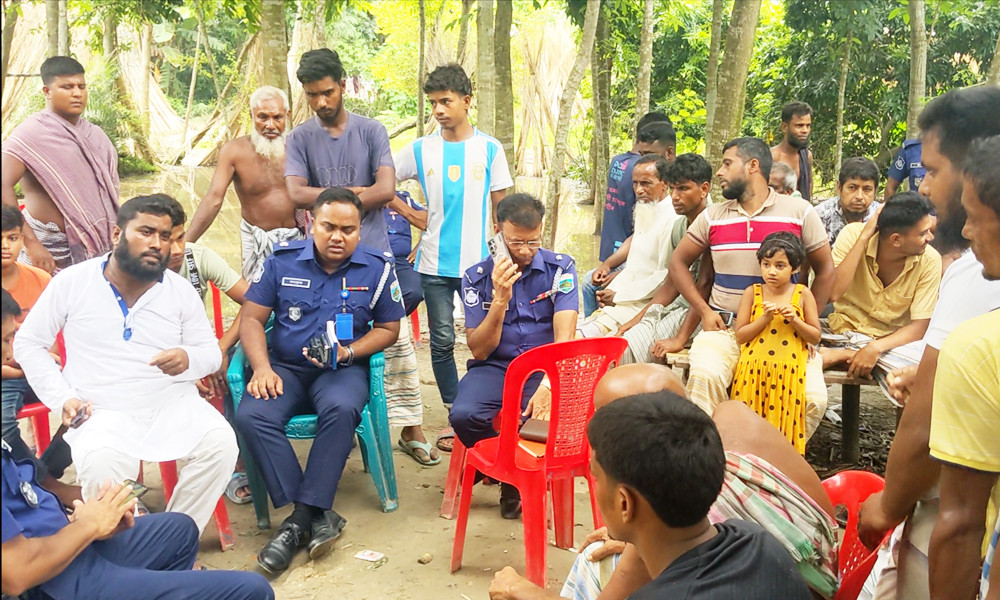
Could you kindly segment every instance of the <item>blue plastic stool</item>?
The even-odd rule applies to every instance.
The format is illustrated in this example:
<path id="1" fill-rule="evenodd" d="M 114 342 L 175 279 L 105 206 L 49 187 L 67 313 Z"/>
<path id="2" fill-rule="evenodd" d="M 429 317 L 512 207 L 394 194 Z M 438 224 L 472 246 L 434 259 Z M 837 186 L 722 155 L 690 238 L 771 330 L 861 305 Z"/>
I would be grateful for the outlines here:
<path id="1" fill-rule="evenodd" d="M 381 501 L 383 512 L 392 512 L 398 508 L 398 495 L 387 414 L 386 399 L 383 382 L 385 361 L 383 352 L 370 356 L 370 398 L 361 415 L 361 421 L 356 430 L 365 470 L 370 473 Z M 270 519 L 266 485 L 240 434 L 236 431 L 245 466 L 259 529 L 270 529 Z M 237 346 L 227 371 L 227 378 L 233 403 L 234 415 L 245 391 L 245 370 L 249 368 L 241 344 Z M 286 436 L 291 439 L 311 439 L 315 437 L 317 422 L 317 415 L 297 415 L 286 424 Z"/>

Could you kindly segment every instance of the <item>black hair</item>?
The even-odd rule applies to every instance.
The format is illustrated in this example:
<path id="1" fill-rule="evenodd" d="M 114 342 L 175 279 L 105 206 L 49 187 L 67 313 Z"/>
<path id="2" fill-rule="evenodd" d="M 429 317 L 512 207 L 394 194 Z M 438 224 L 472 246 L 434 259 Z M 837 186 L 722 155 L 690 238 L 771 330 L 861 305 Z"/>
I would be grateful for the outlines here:
<path id="1" fill-rule="evenodd" d="M 667 166 L 665 181 L 671 184 L 677 184 L 687 180 L 699 185 L 706 182 L 710 182 L 713 174 L 711 167 L 705 158 L 699 154 L 693 153 L 686 153 L 680 155 L 671 163 Z"/>
<path id="2" fill-rule="evenodd" d="M 354 206 L 357 210 L 360 217 L 363 213 L 363 206 L 358 196 L 352 191 L 346 188 L 340 187 L 332 187 L 324 190 L 318 195 L 312 210 L 314 216 L 320 207 L 329 204 L 338 203 L 348 204 Z"/>
<path id="3" fill-rule="evenodd" d="M 649 154 L 641 157 L 634 163 L 633 170 L 640 165 L 648 164 L 652 164 L 655 166 L 659 180 L 663 182 L 667 182 L 670 163 L 667 162 L 665 158 L 657 154 Z"/>
<path id="4" fill-rule="evenodd" d="M 786 104 L 783 108 L 781 114 L 781 121 L 784 123 L 789 123 L 793 118 L 805 115 L 812 116 L 813 114 L 813 108 L 807 103 L 799 101 L 793 101 Z"/>
<path id="5" fill-rule="evenodd" d="M 84 68 L 80 62 L 68 56 L 54 56 L 45 60 L 40 67 L 40 72 L 42 83 L 46 86 L 50 84 L 54 78 L 62 76 L 70 76 L 84 73 Z"/>
<path id="6" fill-rule="evenodd" d="M 424 93 L 452 91 L 461 96 L 472 96 L 472 84 L 463 68 L 458 64 L 453 63 L 435 68 L 427 77 L 422 88 Z"/>
<path id="7" fill-rule="evenodd" d="M 496 213 L 498 223 L 509 222 L 514 225 L 528 229 L 533 229 L 539 226 L 544 217 L 545 211 L 543 203 L 532 195 L 524 193 L 515 193 L 504 197 L 497 206 Z"/>
<path id="8" fill-rule="evenodd" d="M 640 118 L 637 124 L 635 135 L 637 140 L 642 129 L 647 125 L 658 122 L 664 122 L 671 123 L 669 118 L 665 113 L 658 111 L 653 111 L 647 113 Z"/>
<path id="9" fill-rule="evenodd" d="M 806 250 L 800 237 L 789 231 L 779 231 L 767 235 L 762 242 L 756 253 L 757 261 L 761 261 L 766 258 L 771 259 L 779 250 L 784 252 L 788 260 L 789 264 L 793 269 L 797 269 L 804 261 L 806 256 Z"/>
<path id="10" fill-rule="evenodd" d="M 980 202 L 990 208 L 1000 219 L 1000 171 L 997 167 L 1000 163 L 1000 135 L 974 141 L 969 149 L 968 156 L 963 172 L 964 176 L 973 186 Z"/>
<path id="11" fill-rule="evenodd" d="M 21 316 L 22 309 L 9 292 L 5 288 L 2 291 L 2 300 L 0 300 L 0 320 L 5 320 L 11 317 L 16 318 Z"/>
<path id="12" fill-rule="evenodd" d="M 676 134 L 674 129 L 669 121 L 658 121 L 646 125 L 640 129 L 637 140 L 641 143 L 654 143 L 658 142 L 665 147 L 671 147 L 676 145 Z"/>
<path id="13" fill-rule="evenodd" d="M 0 231 L 6 232 L 15 229 L 20 230 L 24 224 L 24 220 L 20 211 L 16 206 L 4 204 L 0 210 Z"/>
<path id="14" fill-rule="evenodd" d="M 933 207 L 927 198 L 912 190 L 906 192 L 896 193 L 886 201 L 878 217 L 877 223 L 880 236 L 887 236 L 896 233 L 905 233 L 927 216 L 933 214 Z"/>
<path id="15" fill-rule="evenodd" d="M 770 149 L 764 141 L 758 138 L 752 137 L 742 137 L 731 140 L 723 146 L 723 153 L 732 147 L 736 147 L 738 156 L 745 162 L 755 159 L 758 161 L 760 171 L 766 181 L 769 180 L 772 163 L 773 161 Z"/>
<path id="16" fill-rule="evenodd" d="M 845 160 L 842 165 L 838 177 L 838 181 L 841 186 L 851 179 L 857 179 L 865 181 L 873 181 L 877 187 L 880 181 L 880 174 L 877 165 L 870 159 L 866 157 L 853 157 Z"/>
<path id="17" fill-rule="evenodd" d="M 929 102 L 918 117 L 918 123 L 923 136 L 933 132 L 938 138 L 940 151 L 958 170 L 964 164 L 970 143 L 977 138 L 1000 135 L 1000 112 L 997 108 L 1000 104 L 1000 87 L 985 85 L 976 87 L 956 89 L 935 98 Z"/>
<path id="18" fill-rule="evenodd" d="M 706 413 L 686 399 L 670 391 L 664 391 L 634 395 L 616 400 L 597 410 L 588 426 L 588 437 L 594 452 L 594 458 L 609 478 L 633 489 L 646 500 L 659 518 L 669 527 L 680 528 L 693 526 L 706 517 L 722 487 L 725 468 L 725 457 L 721 439 L 714 423 Z"/>
<path id="19" fill-rule="evenodd" d="M 327 77 L 339 84 L 344 78 L 345 72 L 338 54 L 328 48 L 319 48 L 303 53 L 296 74 L 297 79 L 304 84 L 319 81 Z"/>
<path id="20" fill-rule="evenodd" d="M 124 230 L 129 222 L 135 218 L 139 213 L 150 214 L 160 216 L 169 216 L 171 220 L 171 228 L 185 224 L 186 216 L 182 207 L 174 198 L 166 194 L 158 193 L 153 195 L 136 196 L 121 205 L 117 217 L 117 225 L 120 229 Z"/>

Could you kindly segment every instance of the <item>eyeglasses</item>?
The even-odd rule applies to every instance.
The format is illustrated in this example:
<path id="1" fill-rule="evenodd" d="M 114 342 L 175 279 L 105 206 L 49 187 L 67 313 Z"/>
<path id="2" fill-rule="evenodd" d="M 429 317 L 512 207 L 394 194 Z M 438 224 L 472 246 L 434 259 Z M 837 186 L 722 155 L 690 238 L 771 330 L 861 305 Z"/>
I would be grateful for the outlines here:
<path id="1" fill-rule="evenodd" d="M 524 241 L 525 240 L 509 240 L 504 235 L 504 241 L 510 249 L 518 250 L 526 246 L 532 250 L 536 250 L 541 247 L 542 243 L 540 239 Z"/>

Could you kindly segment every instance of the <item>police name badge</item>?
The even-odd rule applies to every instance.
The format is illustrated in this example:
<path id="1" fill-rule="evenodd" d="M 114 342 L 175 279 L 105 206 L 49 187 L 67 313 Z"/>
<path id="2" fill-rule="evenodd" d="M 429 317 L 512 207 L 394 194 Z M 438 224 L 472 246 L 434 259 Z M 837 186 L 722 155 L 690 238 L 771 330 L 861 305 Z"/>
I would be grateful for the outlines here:
<path id="1" fill-rule="evenodd" d="M 476 306 L 479 302 L 479 292 L 474 288 L 469 287 L 464 289 L 463 300 L 466 305 L 471 307 Z"/>
<path id="2" fill-rule="evenodd" d="M 286 287 L 293 287 L 305 289 L 309 289 L 311 286 L 311 280 L 306 278 L 288 277 L 286 276 L 281 278 L 281 286 Z"/>
<path id="3" fill-rule="evenodd" d="M 288 316 L 291 321 L 296 322 L 300 320 L 302 316 L 302 311 L 301 307 L 297 306 L 290 306 L 288 310 Z"/>

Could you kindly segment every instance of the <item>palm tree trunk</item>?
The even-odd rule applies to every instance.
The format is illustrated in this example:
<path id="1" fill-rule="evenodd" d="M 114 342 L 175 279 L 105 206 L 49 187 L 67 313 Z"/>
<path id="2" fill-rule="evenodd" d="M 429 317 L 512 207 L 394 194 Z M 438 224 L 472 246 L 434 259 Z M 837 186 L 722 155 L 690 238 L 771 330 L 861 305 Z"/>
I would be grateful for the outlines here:
<path id="1" fill-rule="evenodd" d="M 722 31 L 722 19 L 725 0 L 713 0 L 713 13 L 711 27 L 711 34 L 709 54 L 706 75 L 706 89 L 705 93 L 706 113 L 706 147 L 714 140 L 712 128 L 714 123 L 718 92 L 718 70 Z"/>
<path id="2" fill-rule="evenodd" d="M 477 0 L 477 66 L 476 70 L 477 128 L 489 134 L 494 134 L 495 108 L 494 74 L 493 25 L 493 0 Z"/>
<path id="3" fill-rule="evenodd" d="M 494 33 L 495 44 L 494 63 L 494 80 L 495 94 L 494 107 L 495 111 L 494 128 L 494 136 L 502 143 L 506 157 L 514 157 L 514 117 L 510 46 L 510 33 L 512 22 L 512 2 L 498 1 L 496 11 Z M 516 173 L 516 164 L 512 168 Z"/>
<path id="4" fill-rule="evenodd" d="M 63 56 L 68 56 L 70 52 L 69 47 L 70 43 L 68 25 L 68 0 L 60 0 L 58 3 L 59 12 L 58 31 L 58 53 Z"/>
<path id="5" fill-rule="evenodd" d="M 282 90 L 291 98 L 287 69 L 287 55 L 289 50 L 285 24 L 285 3 L 281 1 L 269 0 L 262 0 L 260 12 L 260 32 L 263 57 L 258 85 L 270 85 Z"/>
<path id="6" fill-rule="evenodd" d="M 543 238 L 546 247 L 553 248 L 558 219 L 560 185 L 563 174 L 565 155 L 568 141 L 570 118 L 578 91 L 587 65 L 591 57 L 600 9 L 600 2 L 588 2 L 586 10 L 580 47 L 568 79 L 561 95 L 559 115 L 557 121 L 551 164 L 547 180 L 545 199 L 548 217 L 545 221 Z"/>
<path id="7" fill-rule="evenodd" d="M 907 115 L 907 138 L 915 137 L 919 133 L 918 118 L 923 106 L 926 89 L 928 41 L 926 27 L 925 0 L 909 0 L 908 5 L 910 28 L 910 74 Z"/>
<path id="8" fill-rule="evenodd" d="M 47 57 L 50 57 L 59 55 L 59 21 L 60 15 L 59 4 L 59 0 L 45 0 L 47 45 Z"/>

